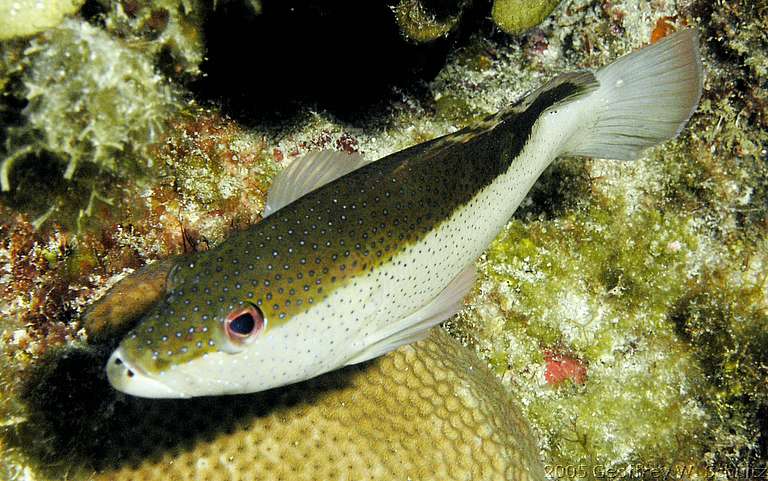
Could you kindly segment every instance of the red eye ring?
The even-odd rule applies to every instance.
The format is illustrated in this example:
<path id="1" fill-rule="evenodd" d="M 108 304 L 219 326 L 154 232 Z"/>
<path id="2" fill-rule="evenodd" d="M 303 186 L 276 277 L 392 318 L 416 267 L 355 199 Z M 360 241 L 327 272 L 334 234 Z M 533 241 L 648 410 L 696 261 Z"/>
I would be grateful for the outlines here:
<path id="1" fill-rule="evenodd" d="M 254 338 L 266 328 L 266 321 L 260 309 L 255 305 L 248 303 L 244 307 L 233 310 L 226 317 L 224 322 L 226 334 L 230 340 L 241 343 Z"/>

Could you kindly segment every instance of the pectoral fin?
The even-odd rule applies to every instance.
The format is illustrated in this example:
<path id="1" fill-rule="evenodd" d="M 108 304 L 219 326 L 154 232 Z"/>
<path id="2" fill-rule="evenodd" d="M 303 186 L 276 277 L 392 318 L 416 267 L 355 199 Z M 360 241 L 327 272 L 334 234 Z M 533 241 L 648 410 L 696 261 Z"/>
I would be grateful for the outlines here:
<path id="1" fill-rule="evenodd" d="M 363 362 L 387 353 L 403 345 L 418 341 L 426 337 L 430 328 L 446 320 L 462 309 L 463 305 L 463 300 L 474 284 L 476 276 L 476 269 L 474 264 L 470 264 L 459 273 L 444 290 L 425 306 L 403 319 L 398 321 L 371 335 L 371 338 L 366 340 L 364 348 L 352 358 L 347 361 L 347 365 Z"/>

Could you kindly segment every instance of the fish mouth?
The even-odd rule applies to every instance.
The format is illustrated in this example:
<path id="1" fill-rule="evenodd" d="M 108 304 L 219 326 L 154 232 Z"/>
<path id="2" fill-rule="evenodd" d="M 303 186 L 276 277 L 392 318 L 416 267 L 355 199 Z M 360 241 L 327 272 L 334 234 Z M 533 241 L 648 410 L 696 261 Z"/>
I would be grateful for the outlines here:
<path id="1" fill-rule="evenodd" d="M 150 375 L 127 357 L 123 351 L 122 347 L 118 347 L 112 354 L 107 362 L 106 369 L 107 378 L 112 386 L 117 390 L 130 395 L 147 398 L 188 398 L 189 396 L 172 388 Z"/>

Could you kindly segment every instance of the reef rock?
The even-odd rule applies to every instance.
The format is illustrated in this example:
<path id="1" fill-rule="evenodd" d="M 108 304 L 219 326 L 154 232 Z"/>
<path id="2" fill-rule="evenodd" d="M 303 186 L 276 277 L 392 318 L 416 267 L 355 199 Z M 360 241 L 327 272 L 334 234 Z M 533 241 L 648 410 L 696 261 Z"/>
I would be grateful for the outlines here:
<path id="1" fill-rule="evenodd" d="M 0 4 L 0 40 L 5 40 L 17 37 L 29 36 L 55 26 L 62 22 L 65 16 L 77 13 L 84 0 L 2 0 Z"/>

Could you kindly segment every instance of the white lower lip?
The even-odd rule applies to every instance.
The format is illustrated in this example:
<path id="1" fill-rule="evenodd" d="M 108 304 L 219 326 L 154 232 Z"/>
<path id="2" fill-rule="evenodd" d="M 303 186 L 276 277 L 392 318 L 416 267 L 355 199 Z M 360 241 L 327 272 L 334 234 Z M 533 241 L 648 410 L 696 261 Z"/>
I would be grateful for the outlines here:
<path id="1" fill-rule="evenodd" d="M 165 384 L 153 378 L 149 375 L 129 362 L 123 352 L 120 346 L 111 354 L 106 366 L 107 377 L 111 385 L 117 390 L 130 395 L 147 398 L 185 398 L 190 397 L 182 393 L 174 390 Z M 129 376 L 130 371 L 133 375 Z M 116 362 L 119 358 L 120 362 Z"/>

